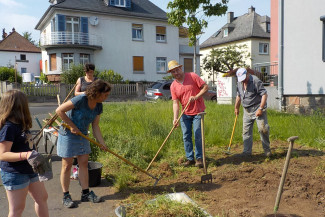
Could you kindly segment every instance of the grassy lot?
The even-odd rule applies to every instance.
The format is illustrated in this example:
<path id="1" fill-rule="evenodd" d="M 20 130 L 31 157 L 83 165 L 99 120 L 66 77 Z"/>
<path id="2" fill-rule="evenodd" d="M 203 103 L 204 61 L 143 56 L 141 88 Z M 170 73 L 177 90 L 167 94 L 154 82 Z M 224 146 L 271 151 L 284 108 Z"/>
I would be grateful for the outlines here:
<path id="1" fill-rule="evenodd" d="M 109 103 L 104 105 L 104 111 L 102 115 L 100 124 L 106 144 L 110 149 L 129 160 L 140 167 L 145 169 L 157 151 L 172 128 L 172 122 L 173 114 L 171 101 L 158 101 L 157 103 L 145 102 Z M 325 149 L 325 117 L 321 114 L 317 114 L 310 116 L 305 116 L 281 113 L 272 110 L 268 110 L 268 117 L 270 128 L 271 147 L 272 145 L 272 140 L 285 140 L 289 137 L 294 136 L 299 136 L 298 144 L 320 149 Z M 206 102 L 205 135 L 205 139 L 207 148 L 214 146 L 226 149 L 229 142 L 235 117 L 233 105 L 219 105 L 214 102 Z M 114 181 L 117 188 L 121 189 L 125 187 L 136 178 L 129 166 L 110 154 L 100 152 L 97 148 L 93 148 L 92 159 L 102 162 L 107 171 L 111 174 L 116 174 Z M 167 161 L 172 165 L 177 163 L 177 159 L 185 155 L 183 146 L 181 130 L 179 126 L 172 134 L 162 150 L 156 160 L 162 162 Z M 242 111 L 241 111 L 237 124 L 233 140 L 233 144 L 242 144 Z M 254 140 L 259 140 L 259 134 L 255 123 L 254 134 Z"/>

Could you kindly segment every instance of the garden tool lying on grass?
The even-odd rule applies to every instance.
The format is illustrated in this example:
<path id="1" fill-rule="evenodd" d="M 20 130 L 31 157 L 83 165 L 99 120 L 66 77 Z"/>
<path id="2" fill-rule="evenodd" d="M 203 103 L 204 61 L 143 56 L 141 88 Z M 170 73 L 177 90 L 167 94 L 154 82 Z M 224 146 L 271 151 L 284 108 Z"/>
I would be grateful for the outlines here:
<path id="1" fill-rule="evenodd" d="M 207 174 L 207 170 L 205 154 L 205 144 L 204 127 L 204 116 L 206 113 L 204 112 L 200 112 L 202 113 L 197 114 L 201 116 L 201 128 L 202 144 L 202 149 L 203 163 L 204 171 L 205 175 L 201 176 L 201 183 L 210 182 L 212 183 L 212 174 Z"/>
<path id="2" fill-rule="evenodd" d="M 156 180 L 153 186 L 156 186 L 158 182 L 161 178 L 161 176 L 159 176 L 159 178 L 156 177 L 139 167 L 129 161 L 121 156 L 115 153 L 109 149 L 105 146 L 92 139 L 81 133 L 78 133 L 78 135 L 86 139 L 91 142 L 97 146 L 102 150 L 108 152 L 112 154 L 126 163 L 132 166 L 142 172 L 154 179 Z M 66 127 L 67 129 L 71 130 L 71 127 L 68 125 L 64 123 L 62 123 L 62 126 Z"/>
<path id="3" fill-rule="evenodd" d="M 173 131 L 176 127 L 180 119 L 185 111 L 189 105 L 191 101 L 188 101 L 188 102 L 185 107 L 182 111 L 180 115 L 176 121 L 176 122 L 167 136 L 162 144 L 158 150 L 156 154 L 152 160 L 149 164 L 147 168 L 146 169 L 147 172 L 153 162 L 156 158 L 165 144 L 168 139 Z"/>
<path id="4" fill-rule="evenodd" d="M 292 148 L 293 148 L 294 141 L 300 137 L 297 136 L 293 136 L 289 138 L 288 137 L 287 141 L 290 142 L 289 148 L 288 149 L 286 158 L 285 163 L 282 174 L 278 190 L 277 194 L 276 199 L 274 210 L 274 213 L 275 215 L 278 210 L 280 201 L 283 189 L 284 183 L 290 160 Z"/>
<path id="5" fill-rule="evenodd" d="M 231 152 L 230 151 L 233 137 L 235 129 L 238 116 L 237 113 L 236 115 L 233 128 L 230 140 L 228 147 L 228 150 L 223 152 L 226 153 L 226 154 L 231 155 Z"/>

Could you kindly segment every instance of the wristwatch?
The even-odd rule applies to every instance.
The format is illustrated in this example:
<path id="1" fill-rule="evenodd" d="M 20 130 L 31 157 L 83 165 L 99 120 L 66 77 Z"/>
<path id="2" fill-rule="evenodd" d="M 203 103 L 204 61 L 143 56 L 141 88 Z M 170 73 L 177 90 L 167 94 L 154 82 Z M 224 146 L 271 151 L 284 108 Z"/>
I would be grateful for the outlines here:
<path id="1" fill-rule="evenodd" d="M 263 108 L 261 107 L 258 108 L 261 110 L 263 110 Z"/>

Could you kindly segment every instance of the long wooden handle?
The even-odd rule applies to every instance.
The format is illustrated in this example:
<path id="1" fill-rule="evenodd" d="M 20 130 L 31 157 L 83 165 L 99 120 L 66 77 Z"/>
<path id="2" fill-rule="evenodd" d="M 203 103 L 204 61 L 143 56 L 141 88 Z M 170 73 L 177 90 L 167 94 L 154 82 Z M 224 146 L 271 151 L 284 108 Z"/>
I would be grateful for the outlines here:
<path id="1" fill-rule="evenodd" d="M 274 212 L 276 213 L 279 207 L 279 205 L 281 197 L 284 184 L 284 183 L 286 176 L 290 160 L 291 153 L 293 146 L 293 141 L 291 141 L 287 152 L 285 163 L 282 174 L 276 198 L 276 200 L 274 208 Z"/>
<path id="2" fill-rule="evenodd" d="M 204 172 L 206 176 L 207 174 L 206 162 L 205 149 L 205 142 L 204 127 L 204 117 L 205 113 L 202 113 L 201 116 L 201 131 L 202 147 L 202 154 L 203 160 Z"/>
<path id="3" fill-rule="evenodd" d="M 154 161 L 158 155 L 168 139 L 169 138 L 173 131 L 176 127 L 180 119 L 185 111 L 189 105 L 191 101 L 188 101 L 188 102 L 185 107 L 182 111 L 180 115 L 176 121 L 176 122 L 173 126 L 171 130 L 160 147 L 157 152 L 153 159 L 151 161 L 146 169 L 147 172 L 148 170 L 151 166 L 151 165 Z"/>
<path id="4" fill-rule="evenodd" d="M 97 146 L 102 150 L 110 153 L 117 157 L 126 163 L 134 167 L 142 172 L 146 174 L 152 178 L 158 180 L 158 178 L 157 178 L 141 168 L 137 166 L 131 162 L 119 155 L 109 149 L 105 146 L 92 139 L 81 133 L 76 133 L 80 136 L 86 139 L 91 142 Z M 71 130 L 71 127 L 65 123 L 62 123 L 62 126 L 66 127 L 67 129 Z"/>
<path id="5" fill-rule="evenodd" d="M 233 128 L 230 140 L 228 147 L 228 151 L 230 151 L 230 149 L 232 142 L 233 137 L 235 129 L 238 116 L 237 113 L 236 115 Z"/>
<path id="6" fill-rule="evenodd" d="M 47 126 L 51 126 L 58 116 L 56 113 L 52 118 L 51 117 L 38 133 L 34 136 L 33 140 L 35 140 L 36 137 L 40 135 Z M 63 102 L 64 103 L 69 99 L 75 88 L 77 84 L 76 83 L 69 93 Z M 38 140 L 36 144 L 36 148 L 37 147 L 39 140 Z"/>

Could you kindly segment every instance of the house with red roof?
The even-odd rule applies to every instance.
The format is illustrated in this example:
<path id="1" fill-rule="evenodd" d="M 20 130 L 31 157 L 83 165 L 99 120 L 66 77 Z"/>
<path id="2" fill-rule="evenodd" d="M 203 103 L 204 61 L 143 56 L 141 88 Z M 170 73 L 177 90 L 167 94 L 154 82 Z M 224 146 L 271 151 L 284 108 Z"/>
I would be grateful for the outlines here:
<path id="1" fill-rule="evenodd" d="M 41 53 L 41 49 L 36 46 L 17 32 L 16 32 L 14 28 L 12 30 L 8 35 L 3 28 L 2 39 L 0 42 L 0 66 L 7 67 L 11 67 L 17 69 L 17 73 L 23 76 L 24 72 L 32 75 L 28 77 L 32 78 L 36 76 L 40 76 L 41 68 L 40 70 Z"/>

